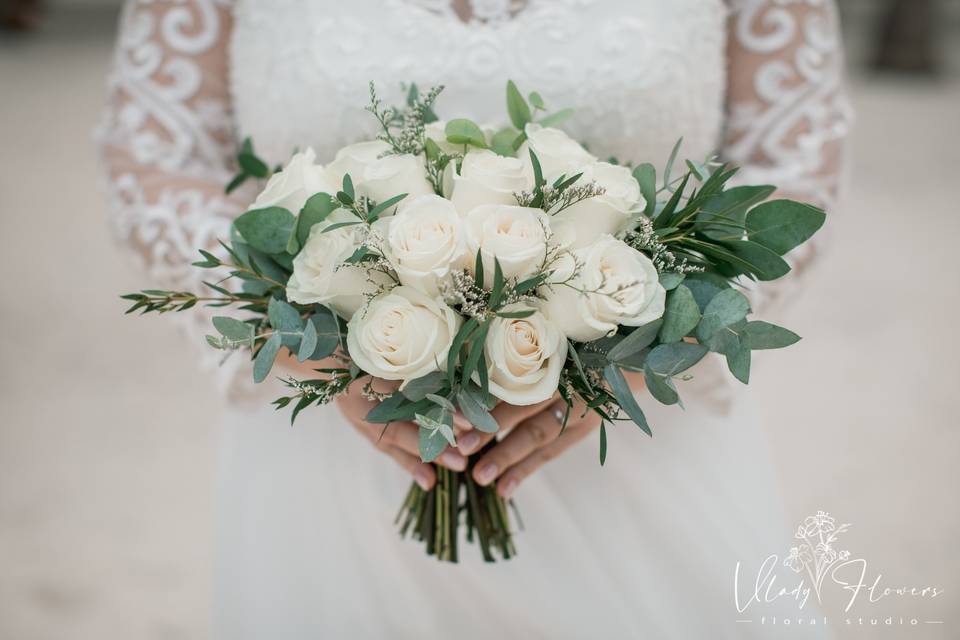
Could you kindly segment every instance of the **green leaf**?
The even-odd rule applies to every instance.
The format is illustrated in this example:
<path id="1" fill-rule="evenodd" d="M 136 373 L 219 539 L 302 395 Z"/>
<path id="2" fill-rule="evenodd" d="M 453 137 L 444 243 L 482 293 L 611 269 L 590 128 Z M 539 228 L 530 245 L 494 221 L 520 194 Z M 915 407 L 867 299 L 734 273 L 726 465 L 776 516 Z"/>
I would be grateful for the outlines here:
<path id="1" fill-rule="evenodd" d="M 529 102 L 534 108 L 545 111 L 546 107 L 542 97 L 538 92 L 534 91 L 529 94 Z"/>
<path id="2" fill-rule="evenodd" d="M 679 396 L 671 378 L 660 375 L 655 372 L 649 367 L 645 367 L 644 370 L 646 387 L 653 397 L 664 405 L 672 405 L 679 403 Z"/>
<path id="3" fill-rule="evenodd" d="M 384 424 L 396 420 L 398 416 L 403 415 L 401 410 L 404 405 L 411 404 L 403 394 L 398 391 L 386 398 L 369 411 L 364 418 L 365 421 L 374 424 Z"/>
<path id="4" fill-rule="evenodd" d="M 214 326 L 219 333 L 230 340 L 237 343 L 246 343 L 249 347 L 253 347 L 254 327 L 250 324 L 230 317 L 222 316 L 215 316 L 212 320 Z"/>
<path id="5" fill-rule="evenodd" d="M 698 223 L 702 225 L 701 230 L 706 236 L 716 240 L 724 240 L 739 239 L 743 234 L 747 212 L 750 207 L 764 200 L 772 194 L 776 187 L 766 185 L 744 186 L 730 188 L 707 200 L 702 206 L 701 212 L 697 216 Z"/>
<path id="6" fill-rule="evenodd" d="M 243 172 L 234 176 L 225 188 L 224 192 L 228 195 L 230 194 L 244 184 L 246 180 L 250 177 L 248 173 Z"/>
<path id="7" fill-rule="evenodd" d="M 610 349 L 606 357 L 611 361 L 622 361 L 652 344 L 656 338 L 663 322 L 659 319 L 635 329 L 627 336 Z"/>
<path id="8" fill-rule="evenodd" d="M 438 393 L 449 387 L 445 375 L 441 372 L 433 372 L 426 375 L 408 382 L 401 388 L 401 393 L 410 400 L 415 402 L 420 401 L 426 398 L 430 395 Z"/>
<path id="9" fill-rule="evenodd" d="M 701 313 L 693 294 L 686 286 L 680 285 L 668 294 L 662 325 L 659 332 L 660 342 L 667 343 L 679 341 L 697 326 L 701 319 Z"/>
<path id="10" fill-rule="evenodd" d="M 442 409 L 434 409 L 426 414 L 416 414 L 414 420 L 420 426 L 419 435 L 419 451 L 423 462 L 432 462 L 446 449 L 447 445 L 456 446 L 452 428 L 452 416 L 449 412 Z"/>
<path id="11" fill-rule="evenodd" d="M 264 178 L 268 176 L 270 172 L 268 165 L 252 153 L 242 152 L 237 157 L 239 165 L 245 174 L 259 178 Z"/>
<path id="12" fill-rule="evenodd" d="M 445 132 L 448 142 L 455 145 L 468 145 L 480 148 L 487 148 L 486 139 L 484 132 L 475 122 L 467 119 L 455 119 L 448 122 L 445 128 Z"/>
<path id="13" fill-rule="evenodd" d="M 309 360 L 321 360 L 331 355 L 336 349 L 340 342 L 340 336 L 339 325 L 336 319 L 330 311 L 324 307 L 316 307 L 314 308 L 323 309 L 310 317 L 309 322 L 314 325 L 317 336 L 317 344 Z"/>
<path id="14" fill-rule="evenodd" d="M 343 175 L 342 186 L 342 192 L 346 194 L 351 201 L 355 199 L 356 195 L 353 181 L 351 176 L 347 173 Z"/>
<path id="15" fill-rule="evenodd" d="M 697 329 L 697 335 L 700 342 L 705 342 L 719 330 L 743 320 L 750 311 L 749 301 L 742 293 L 733 289 L 726 289 L 713 297 L 704 310 L 702 319 Z"/>
<path id="16" fill-rule="evenodd" d="M 493 309 L 497 308 L 501 297 L 505 289 L 505 279 L 502 272 L 502 268 L 499 261 L 495 256 L 495 261 L 494 280 L 489 305 Z"/>
<path id="17" fill-rule="evenodd" d="M 751 363 L 751 351 L 749 343 L 743 343 L 734 351 L 726 355 L 726 359 L 729 370 L 736 378 L 744 384 L 748 384 L 749 382 Z"/>
<path id="18" fill-rule="evenodd" d="M 566 108 L 545 116 L 539 120 L 539 124 L 544 127 L 555 128 L 572 118 L 575 114 L 575 110 L 570 108 Z"/>
<path id="19" fill-rule="evenodd" d="M 309 359 L 315 351 L 318 344 L 318 335 L 316 325 L 312 322 L 307 321 L 304 326 L 303 333 L 298 350 L 297 357 L 298 361 L 302 363 Z"/>
<path id="20" fill-rule="evenodd" d="M 357 225 L 362 224 L 362 221 L 358 220 L 354 221 L 350 221 L 333 224 L 323 229 L 322 233 L 328 233 L 344 228 Z"/>
<path id="21" fill-rule="evenodd" d="M 651 163 L 644 163 L 634 168 L 633 175 L 637 181 L 646 204 L 644 213 L 647 217 L 651 216 L 656 205 L 657 196 L 656 181 L 656 169 Z"/>
<path id="22" fill-rule="evenodd" d="M 484 351 L 486 337 L 491 324 L 491 320 L 485 320 L 479 326 L 470 339 L 470 349 L 469 354 L 464 364 L 462 379 L 466 381 L 470 379 L 474 371 L 479 363 Z"/>
<path id="23" fill-rule="evenodd" d="M 432 393 L 427 393 L 424 397 L 436 405 L 452 413 L 456 411 L 456 407 L 451 400 L 443 396 Z"/>
<path id="24" fill-rule="evenodd" d="M 604 378 L 609 386 L 614 397 L 619 405 L 634 422 L 639 427 L 646 433 L 652 436 L 652 432 L 640 407 L 620 368 L 613 364 L 609 364 L 603 370 Z"/>
<path id="25" fill-rule="evenodd" d="M 672 272 L 664 272 L 659 275 L 659 281 L 661 285 L 666 291 L 670 291 L 674 289 L 685 280 L 686 275 L 682 273 Z"/>
<path id="26" fill-rule="evenodd" d="M 664 171 L 663 180 L 663 189 L 668 188 L 674 164 L 683 141 L 681 136 L 675 144 L 671 152 Z"/>
<path id="27" fill-rule="evenodd" d="M 743 342 L 742 338 L 747 324 L 744 319 L 738 322 L 722 328 L 709 337 L 703 344 L 708 347 L 711 351 L 728 356 L 733 354 L 741 348 Z"/>
<path id="28" fill-rule="evenodd" d="M 726 280 L 720 276 L 715 274 L 703 273 L 688 275 L 684 282 L 684 284 L 693 294 L 701 311 L 702 312 L 715 295 L 724 290 L 730 288 Z"/>
<path id="29" fill-rule="evenodd" d="M 499 155 L 506 157 L 515 157 L 514 143 L 520 133 L 511 128 L 505 128 L 495 133 L 491 141 L 490 148 Z"/>
<path id="30" fill-rule="evenodd" d="M 666 377 L 672 377 L 688 369 L 698 363 L 710 350 L 704 345 L 684 342 L 677 342 L 658 346 L 649 353 L 644 366 L 654 373 Z"/>
<path id="31" fill-rule="evenodd" d="M 301 333 L 303 326 L 303 322 L 298 311 L 289 304 L 275 298 L 271 298 L 268 305 L 268 318 L 271 326 L 275 331 L 287 334 L 292 333 Z M 282 341 L 283 345 L 291 348 L 297 345 L 299 341 L 299 336 L 289 335 L 282 335 Z"/>
<path id="32" fill-rule="evenodd" d="M 607 455 L 607 450 L 608 446 L 607 442 L 606 423 L 601 421 L 600 432 L 600 449 L 599 451 L 600 465 L 604 466 Z"/>
<path id="33" fill-rule="evenodd" d="M 461 326 L 454 338 L 448 351 L 447 366 L 447 378 L 451 387 L 455 382 L 456 378 L 455 376 L 456 368 L 459 358 L 463 346 L 480 324 L 476 317 L 471 317 Z"/>
<path id="34" fill-rule="evenodd" d="M 531 309 L 521 310 L 516 311 L 506 312 L 501 311 L 496 313 L 498 317 L 510 319 L 522 319 L 527 318 L 535 314 L 537 310 Z"/>
<path id="35" fill-rule="evenodd" d="M 262 208 L 248 211 L 237 218 L 234 223 L 237 230 L 249 246 L 268 254 L 277 254 L 285 252 L 290 237 L 297 219 L 286 209 L 279 207 Z"/>
<path id="36" fill-rule="evenodd" d="M 484 267 L 481 249 L 478 249 L 475 260 L 475 276 L 474 276 L 477 287 L 482 288 L 484 287 Z"/>
<path id="37" fill-rule="evenodd" d="M 372 223 L 408 196 L 409 195 L 405 193 L 391 198 L 377 205 L 374 209 L 369 212 L 367 219 L 367 223 Z"/>
<path id="38" fill-rule="evenodd" d="M 762 321 L 749 321 L 743 333 L 748 336 L 750 348 L 754 350 L 778 349 L 792 345 L 801 340 L 800 336 L 786 329 L 773 324 Z"/>
<path id="39" fill-rule="evenodd" d="M 746 216 L 746 224 L 749 240 L 762 245 L 779 255 L 783 255 L 812 237 L 824 224 L 826 216 L 824 211 L 810 205 L 788 200 L 775 200 L 754 207 Z"/>
<path id="40" fill-rule="evenodd" d="M 266 341 L 260 349 L 254 361 L 253 372 L 254 380 L 257 384 L 263 382 L 269 374 L 273 366 L 274 362 L 282 343 L 281 336 L 275 333 Z"/>
<path id="41" fill-rule="evenodd" d="M 545 183 L 543 175 L 541 163 L 532 148 L 529 149 L 529 154 L 531 161 L 534 174 L 534 186 L 535 190 L 539 190 L 543 187 Z"/>
<path id="42" fill-rule="evenodd" d="M 470 393 L 465 389 L 461 388 L 457 395 L 457 399 L 461 410 L 464 415 L 477 430 L 487 433 L 495 433 L 499 430 L 499 426 L 495 419 L 487 409 Z"/>
<path id="43" fill-rule="evenodd" d="M 507 108 L 510 119 L 512 123 L 518 130 L 523 131 L 526 125 L 532 121 L 532 117 L 530 108 L 526 101 L 514 82 L 511 79 L 507 84 Z"/>
<path id="44" fill-rule="evenodd" d="M 341 207 L 340 203 L 328 193 L 317 193 L 310 197 L 301 209 L 297 219 L 297 239 L 301 246 L 305 245 L 311 229 L 316 224 L 324 221 L 335 211 Z"/>
<path id="45" fill-rule="evenodd" d="M 751 266 L 750 272 L 761 281 L 769 281 L 777 279 L 789 273 L 790 267 L 786 261 L 769 248 L 755 242 L 744 240 L 723 243 L 723 246 L 740 259 Z"/>

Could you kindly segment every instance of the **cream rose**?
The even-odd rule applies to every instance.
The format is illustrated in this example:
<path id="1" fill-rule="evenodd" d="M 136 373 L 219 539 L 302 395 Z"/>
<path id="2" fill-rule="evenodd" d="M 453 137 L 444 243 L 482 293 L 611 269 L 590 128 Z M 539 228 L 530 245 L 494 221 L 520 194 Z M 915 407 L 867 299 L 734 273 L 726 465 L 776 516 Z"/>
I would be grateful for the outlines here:
<path id="1" fill-rule="evenodd" d="M 515 193 L 531 190 L 533 186 L 533 179 L 524 162 L 516 158 L 504 157 L 487 150 L 472 151 L 465 156 L 459 173 L 453 175 L 453 191 L 451 199 L 459 211 L 467 213 L 477 206 L 488 204 L 517 204 Z"/>
<path id="2" fill-rule="evenodd" d="M 345 174 L 349 174 L 355 183 L 362 180 L 366 167 L 376 161 L 390 151 L 390 145 L 380 140 L 375 140 L 357 143 L 343 148 L 338 151 L 333 162 L 328 165 L 327 171 L 331 178 L 336 184 L 339 192 Z"/>
<path id="3" fill-rule="evenodd" d="M 316 155 L 311 147 L 305 151 L 294 155 L 283 170 L 271 176 L 262 192 L 258 195 L 251 208 L 282 207 L 297 215 L 304 204 L 310 197 L 320 192 L 336 193 L 338 189 L 332 182 L 324 168 L 315 163 Z"/>
<path id="4" fill-rule="evenodd" d="M 450 201 L 435 195 L 425 195 L 414 199 L 406 198 L 399 206 L 395 216 L 385 219 L 389 224 L 386 239 L 387 258 L 394 267 L 403 285 L 412 287 L 431 296 L 437 296 L 440 291 L 440 283 L 449 277 L 451 270 L 464 267 L 467 253 L 463 223 L 455 207 Z"/>
<path id="5" fill-rule="evenodd" d="M 495 258 L 499 260 L 503 274 L 507 278 L 523 278 L 535 274 L 543 262 L 547 249 L 549 220 L 543 210 L 512 205 L 483 205 L 473 209 L 466 215 L 465 222 L 467 245 L 471 256 L 475 256 L 479 249 L 483 258 L 485 282 L 489 288 L 494 276 Z"/>
<path id="6" fill-rule="evenodd" d="M 368 295 L 375 293 L 380 286 L 392 282 L 386 275 L 376 271 L 368 271 L 364 266 L 343 264 L 358 247 L 357 233 L 354 228 L 348 227 L 336 229 L 328 233 L 322 233 L 330 224 L 345 221 L 341 216 L 347 213 L 338 210 L 324 223 L 314 225 L 303 248 L 293 261 L 293 272 L 287 284 L 287 295 L 291 301 L 302 304 L 320 303 L 330 307 L 348 321 L 365 303 Z"/>
<path id="7" fill-rule="evenodd" d="M 596 162 L 597 158 L 592 155 L 578 143 L 561 130 L 542 126 L 532 123 L 527 125 L 525 129 L 527 140 L 520 148 L 518 155 L 529 168 L 528 170 L 532 176 L 532 164 L 529 158 L 529 150 L 533 150 L 537 157 L 542 169 L 544 178 L 551 182 L 562 174 L 572 176 L 584 170 L 584 168 Z"/>
<path id="8" fill-rule="evenodd" d="M 530 405 L 547 400 L 556 392 L 561 372 L 566 359 L 568 344 L 562 332 L 539 311 L 526 318 L 508 318 L 496 317 L 491 322 L 484 347 L 488 370 L 490 392 L 497 398 L 514 405 Z M 510 305 L 505 311 L 518 311 L 526 308 L 521 305 Z"/>
<path id="9" fill-rule="evenodd" d="M 618 239 L 605 235 L 589 247 L 573 252 L 583 268 L 569 284 L 554 284 L 542 290 L 547 299 L 541 307 L 543 312 L 570 339 L 582 342 L 595 340 L 615 332 L 618 325 L 639 326 L 653 321 L 663 316 L 666 292 L 660 284 L 657 271 L 650 259 Z M 567 265 L 554 274 L 552 282 L 561 282 L 569 275 L 571 267 Z"/>
<path id="10" fill-rule="evenodd" d="M 408 194 L 408 199 L 423 195 L 433 194 L 434 190 L 427 178 L 426 168 L 422 157 L 406 154 L 384 156 L 367 165 L 364 170 L 362 179 L 354 181 L 357 192 L 379 203 L 402 194 Z M 397 208 L 393 207 L 386 215 L 391 215 Z"/>
<path id="11" fill-rule="evenodd" d="M 438 370 L 445 370 L 448 353 L 461 321 L 460 317 L 448 306 L 412 288 L 401 286 L 373 300 L 361 313 L 355 314 L 349 323 L 347 341 L 351 358 L 365 372 L 384 379 L 408 382 Z"/>
<path id="12" fill-rule="evenodd" d="M 578 184 L 594 182 L 606 192 L 602 195 L 582 201 L 563 210 L 552 218 L 552 223 L 559 229 L 564 226 L 568 227 L 572 243 L 571 248 L 582 248 L 591 244 L 604 234 L 614 235 L 624 229 L 635 212 L 642 208 L 644 202 L 639 185 L 628 168 L 603 162 L 597 162 L 583 170 L 584 174 Z"/>

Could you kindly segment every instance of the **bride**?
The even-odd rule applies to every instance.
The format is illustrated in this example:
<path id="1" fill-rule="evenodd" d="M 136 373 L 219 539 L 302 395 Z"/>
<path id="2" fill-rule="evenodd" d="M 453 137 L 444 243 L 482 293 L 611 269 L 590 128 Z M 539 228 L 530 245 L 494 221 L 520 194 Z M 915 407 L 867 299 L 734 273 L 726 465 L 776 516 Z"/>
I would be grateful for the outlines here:
<path id="1" fill-rule="evenodd" d="M 437 110 L 489 123 L 504 119 L 503 88 L 508 78 L 543 95 L 551 108 L 576 107 L 567 130 L 600 157 L 663 161 L 681 135 L 685 156 L 700 159 L 715 151 L 742 167 L 743 182 L 779 184 L 787 196 L 829 207 L 835 195 L 849 113 L 841 85 L 841 50 L 834 5 L 828 0 L 356 0 L 345 2 L 274 0 L 141 0 L 128 2 L 122 21 L 101 138 L 116 229 L 155 280 L 171 288 L 200 290 L 200 274 L 189 266 L 199 248 L 211 248 L 252 200 L 250 191 L 223 196 L 238 142 L 248 135 L 271 162 L 283 162 L 298 145 L 310 144 L 325 163 L 339 147 L 374 135 L 375 123 L 364 110 L 369 80 L 400 101 L 400 81 L 446 85 Z M 426 487 L 435 482 L 432 468 L 418 462 L 412 425 L 394 425 L 381 442 L 361 418 L 369 408 L 359 397 L 305 413 L 294 429 L 267 405 L 271 393 L 228 393 L 222 438 L 214 636 L 233 640 L 245 638 L 529 637 L 775 638 L 778 628 L 739 623 L 733 596 L 734 567 L 783 551 L 790 542 L 763 429 L 742 392 L 705 361 L 682 390 L 687 410 L 644 400 L 654 439 L 626 426 L 611 433 L 610 454 L 603 470 L 597 460 L 594 421 L 583 418 L 561 435 L 553 406 L 501 407 L 500 423 L 517 426 L 477 467 L 477 481 L 520 498 L 527 529 L 517 536 L 520 555 L 510 562 L 486 565 L 466 547 L 460 565 L 441 565 L 398 536 L 391 522 L 411 476 Z M 483 444 L 468 431 L 440 462 L 456 470 Z M 225 387 L 236 390 L 250 375 L 237 358 L 219 369 Z M 827 637 L 822 626 L 790 629 L 796 637 Z M 794 257 L 795 272 L 812 260 L 809 252 Z M 187 327 L 195 338 L 207 329 L 202 321 Z"/>

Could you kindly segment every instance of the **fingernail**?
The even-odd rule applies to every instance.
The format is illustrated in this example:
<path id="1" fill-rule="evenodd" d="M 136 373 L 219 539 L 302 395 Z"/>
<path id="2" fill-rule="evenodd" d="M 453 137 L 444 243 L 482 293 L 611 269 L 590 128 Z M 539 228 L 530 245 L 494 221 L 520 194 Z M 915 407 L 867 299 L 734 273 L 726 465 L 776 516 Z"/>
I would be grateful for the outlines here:
<path id="1" fill-rule="evenodd" d="M 480 442 L 480 436 L 476 433 L 468 433 L 460 437 L 459 444 L 459 449 L 464 454 L 470 454 L 477 448 Z"/>
<path id="2" fill-rule="evenodd" d="M 488 463 L 479 469 L 477 473 L 477 482 L 484 486 L 488 485 L 496 476 L 498 472 L 498 466 L 494 463 Z"/>
<path id="3" fill-rule="evenodd" d="M 472 425 L 468 419 L 464 415 L 458 411 L 453 414 L 453 419 L 454 425 L 461 429 L 466 430 L 472 429 Z"/>
<path id="4" fill-rule="evenodd" d="M 415 472 L 414 478 L 418 485 L 425 491 L 429 491 L 431 479 L 428 471 L 421 468 Z"/>
<path id="5" fill-rule="evenodd" d="M 444 465 L 445 466 L 456 471 L 461 471 L 465 469 L 467 462 L 465 458 L 454 451 L 448 450 L 441 454 L 441 460 Z"/>
<path id="6" fill-rule="evenodd" d="M 518 485 L 518 482 L 514 479 L 510 479 L 501 489 L 500 493 L 503 498 L 508 499 L 512 496 Z"/>

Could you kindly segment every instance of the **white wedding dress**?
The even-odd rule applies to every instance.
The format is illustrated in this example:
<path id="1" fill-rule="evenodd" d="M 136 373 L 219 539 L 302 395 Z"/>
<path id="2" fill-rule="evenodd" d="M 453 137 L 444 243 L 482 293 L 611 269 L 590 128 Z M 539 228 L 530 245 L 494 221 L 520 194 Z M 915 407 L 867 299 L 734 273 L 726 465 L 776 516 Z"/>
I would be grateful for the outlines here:
<path id="1" fill-rule="evenodd" d="M 775 183 L 792 196 L 827 205 L 834 196 L 849 111 L 841 88 L 841 56 L 834 7 L 828 0 L 418 0 L 299 1 L 295 0 L 145 0 L 129 3 L 122 22 L 108 109 L 101 131 L 116 229 L 160 285 L 199 290 L 201 275 L 188 266 L 201 246 L 209 249 L 251 198 L 250 191 L 223 197 L 238 139 L 251 135 L 260 153 L 278 163 L 296 147 L 313 146 L 321 160 L 376 129 L 365 107 L 369 81 L 376 81 L 384 95 L 400 100 L 399 81 L 447 85 L 437 110 L 483 122 L 505 120 L 504 84 L 511 77 L 526 91 L 539 90 L 552 108 L 576 107 L 577 115 L 566 128 L 600 156 L 663 163 L 678 136 L 685 136 L 684 155 L 699 159 L 714 150 L 743 166 L 742 181 Z M 516 496 L 527 528 L 516 537 L 520 555 L 510 562 L 485 566 L 471 547 L 464 547 L 459 566 L 441 565 L 396 534 L 392 519 L 411 479 L 348 427 L 333 406 L 303 414 L 294 428 L 267 404 L 276 388 L 229 394 L 223 432 L 214 634 L 222 638 L 575 638 L 779 638 L 777 628 L 738 624 L 733 599 L 733 567 L 784 551 L 790 539 L 764 434 L 741 387 L 728 383 L 719 366 L 705 365 L 681 389 L 686 411 L 642 398 L 655 437 L 625 425 L 612 430 L 607 465 L 600 469 L 596 439 L 586 440 L 527 480 Z M 249 373 L 238 357 L 219 369 L 226 386 L 244 385 Z M 186 324 L 199 345 L 208 320 L 199 313 Z M 827 637 L 823 626 L 790 629 L 791 637 Z M 795 257 L 801 267 L 812 253 Z"/>

